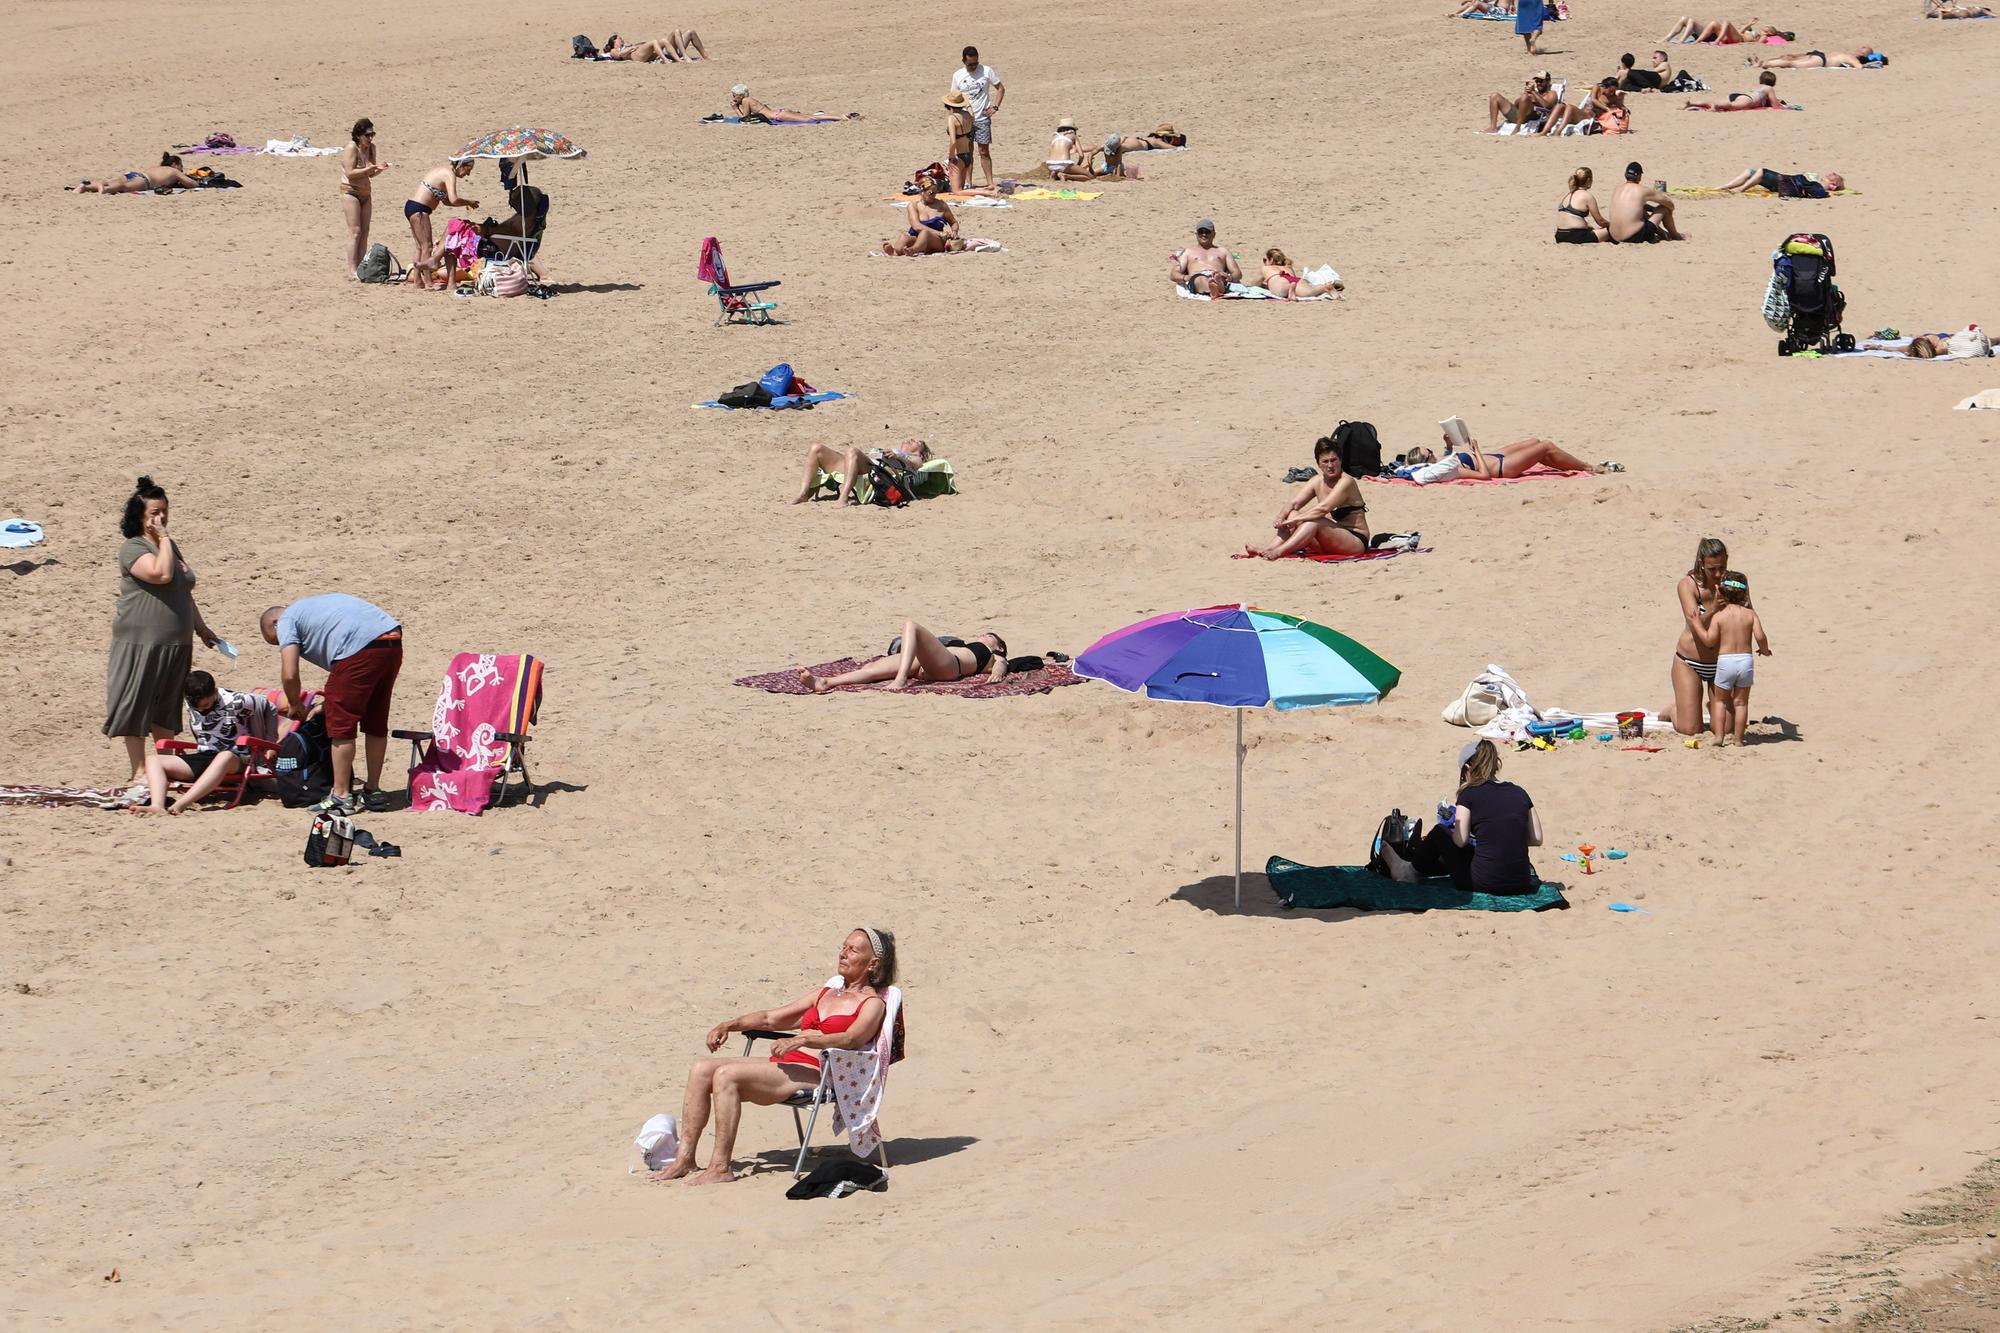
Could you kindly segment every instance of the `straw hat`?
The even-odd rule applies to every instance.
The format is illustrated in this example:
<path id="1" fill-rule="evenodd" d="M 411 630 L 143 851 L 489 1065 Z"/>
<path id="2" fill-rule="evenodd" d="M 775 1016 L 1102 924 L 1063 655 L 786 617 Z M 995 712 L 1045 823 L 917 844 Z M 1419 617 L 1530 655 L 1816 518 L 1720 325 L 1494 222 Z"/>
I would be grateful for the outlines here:
<path id="1" fill-rule="evenodd" d="M 1078 128 L 1076 123 L 1073 118 L 1066 116 L 1059 119 L 1056 128 L 1059 131 L 1068 131 L 1075 132 Z"/>
<path id="2" fill-rule="evenodd" d="M 1172 124 L 1163 122 L 1154 129 L 1153 134 L 1163 136 L 1175 134 L 1176 130 Z"/>
<path id="3" fill-rule="evenodd" d="M 968 107 L 969 103 L 965 92 L 954 90 L 943 98 L 943 104 L 949 108 L 960 109 Z"/>

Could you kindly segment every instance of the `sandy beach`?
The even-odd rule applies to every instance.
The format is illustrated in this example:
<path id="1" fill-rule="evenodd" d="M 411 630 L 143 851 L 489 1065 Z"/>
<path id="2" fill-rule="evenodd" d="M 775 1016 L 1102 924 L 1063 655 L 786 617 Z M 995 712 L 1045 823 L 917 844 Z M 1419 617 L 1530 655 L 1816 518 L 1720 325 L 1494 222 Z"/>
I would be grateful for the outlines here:
<path id="1" fill-rule="evenodd" d="M 269 604 L 336 589 L 388 607 L 407 631 L 395 725 L 421 726 L 454 652 L 534 652 L 549 670 L 532 756 L 538 803 L 479 816 L 363 815 L 403 858 L 307 870 L 302 816 L 273 802 L 167 820 L 80 809 L 0 810 L 0 1323 L 44 1327 L 1732 1329 L 1845 1319 L 1979 1257 L 1991 1227 L 1972 1209 L 1911 1237 L 1907 1215 L 1964 1192 L 2000 1143 L 2000 987 L 1986 920 L 1997 829 L 1978 728 L 1996 627 L 1990 415 L 1951 406 L 2000 382 L 2000 363 L 1781 359 L 1759 313 L 1772 250 L 1793 230 L 1832 236 L 1852 333 L 1995 325 L 1992 89 L 2000 28 L 1842 0 L 1767 16 L 1809 48 L 1890 52 L 1884 71 L 1781 73 L 1798 113 L 1693 114 L 1673 95 L 1633 95 L 1633 136 L 1528 142 L 1482 136 L 1487 98 L 1545 66 L 1576 88 L 1655 48 L 1680 11 L 1583 0 L 1529 58 L 1508 25 L 1288 0 L 1238 11 L 1171 0 L 1137 17 L 1031 2 L 974 15 L 878 4 L 757 10 L 699 0 L 658 15 L 524 4 L 151 5 L 4 5 L 8 336 L 0 344 L 0 516 L 44 524 L 44 545 L 0 553 L 0 782 L 115 786 L 125 761 L 101 723 L 122 503 L 141 472 L 165 485 L 207 619 L 245 655 L 194 659 L 232 687 L 278 684 L 256 617 Z M 1232 908 L 1232 719 L 1086 684 L 1026 698 L 783 697 L 732 686 L 734 677 L 879 650 L 904 621 L 1069 654 L 1145 615 L 1242 601 L 1331 624 L 1403 671 L 1381 705 L 1249 716 L 1243 857 L 1353 864 L 1389 807 L 1429 812 L 1467 735 L 1438 714 L 1487 663 L 1503 664 L 1544 707 L 1656 710 L 1668 700 L 1678 580 L 1704 535 L 1726 540 L 1770 632 L 1744 749 L 1506 751 L 1505 775 L 1531 791 L 1573 908 L 1541 914 L 1286 912 L 1257 872 Z M 695 1190 L 626 1175 L 631 1133 L 680 1094 L 712 1023 L 813 990 L 857 924 L 897 933 L 910 1044 L 887 1093 L 888 1192 L 791 1208 L 789 1114 L 746 1109 L 734 1186 Z M 242 190 L 98 199 L 61 191 L 217 131 L 338 146 L 361 115 L 381 131 L 373 234 L 408 264 L 407 190 L 472 136 L 519 121 L 563 130 L 589 157 L 543 164 L 551 301 L 469 299 L 349 283 L 330 161 L 219 158 Z M 902 218 L 883 198 L 943 151 L 941 94 L 967 41 L 1005 77 L 994 165 L 1023 173 L 1067 115 L 1091 137 L 1173 121 L 1191 141 L 1098 198 L 965 213 L 1004 253 L 888 261 L 867 254 Z M 1367 489 L 1375 529 L 1420 533 L 1429 552 L 1352 566 L 1236 561 L 1336 421 L 1372 420 L 1390 454 L 1424 444 L 1456 413 L 1488 444 L 1542 436 L 1624 473 L 1516 486 Z M 1673 186 L 1720 183 L 1750 165 L 1847 175 L 1853 197 L 1681 201 L 1682 245 L 1559 247 L 1549 239 L 1568 172 L 1591 165 L 1604 200 L 1630 159 Z M 789 504 L 807 445 L 887 445 L 914 435 L 954 463 L 961 493 L 896 510 Z M 1250 267 L 1268 246 L 1344 275 L 1345 302 L 1295 305 L 1175 300 L 1165 269 L 1203 215 Z M 568 60 L 570 34 L 643 23 L 699 29 L 711 61 L 640 67 Z M 712 234 L 738 280 L 781 279 L 777 328 L 719 328 L 695 258 Z M 851 399 L 792 414 L 690 409 L 780 361 Z M 701 126 L 737 81 L 777 104 L 865 116 L 817 128 Z M 1755 86 L 1741 48 L 1672 47 L 1718 94 Z M 1587 879 L 1555 855 L 1585 841 L 1631 854 Z M 485 162 L 463 187 L 490 212 L 503 195 Z"/>

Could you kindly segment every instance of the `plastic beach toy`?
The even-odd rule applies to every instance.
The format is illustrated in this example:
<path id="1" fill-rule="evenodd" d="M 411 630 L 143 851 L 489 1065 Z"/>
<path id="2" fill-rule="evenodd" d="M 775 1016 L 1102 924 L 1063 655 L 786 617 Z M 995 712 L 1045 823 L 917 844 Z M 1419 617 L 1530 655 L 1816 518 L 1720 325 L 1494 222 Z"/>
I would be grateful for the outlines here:
<path id="1" fill-rule="evenodd" d="M 1615 912 L 1624 913 L 1651 914 L 1647 909 L 1640 908 L 1628 903 L 1620 902 L 1608 903 L 1608 909 Z"/>

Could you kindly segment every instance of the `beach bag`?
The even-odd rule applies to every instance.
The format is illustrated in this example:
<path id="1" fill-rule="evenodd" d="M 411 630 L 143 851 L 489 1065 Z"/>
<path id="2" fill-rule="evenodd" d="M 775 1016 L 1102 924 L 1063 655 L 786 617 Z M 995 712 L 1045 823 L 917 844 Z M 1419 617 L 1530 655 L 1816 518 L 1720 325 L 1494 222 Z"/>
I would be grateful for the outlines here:
<path id="1" fill-rule="evenodd" d="M 376 242 L 370 245 L 357 269 L 357 278 L 361 283 L 384 284 L 392 280 L 392 275 L 397 281 L 403 277 L 404 270 L 384 244 Z"/>
<path id="2" fill-rule="evenodd" d="M 346 865 L 351 861 L 356 832 L 350 818 L 329 813 L 316 814 L 310 830 L 304 852 L 304 861 L 307 866 L 316 868 Z"/>
<path id="3" fill-rule="evenodd" d="M 1469 684 L 1458 699 L 1447 705 L 1442 713 L 1443 720 L 1452 725 L 1477 728 L 1485 726 L 1497 717 L 1503 705 L 1502 696 L 1483 679 L 1478 679 Z"/>
<path id="4" fill-rule="evenodd" d="M 302 808 L 316 804 L 330 792 L 332 781 L 330 750 L 323 716 L 312 716 L 280 741 L 273 763 L 274 783 L 282 803 L 286 808 Z"/>
<path id="5" fill-rule="evenodd" d="M 1408 867 L 1423 836 L 1422 818 L 1405 816 L 1396 807 L 1381 822 L 1371 843 L 1367 869 L 1387 878 L 1398 878 L 1391 871 L 1396 867 L 1384 852 L 1391 854 Z"/>
<path id="6" fill-rule="evenodd" d="M 872 463 L 870 472 L 871 504 L 887 507 L 903 507 L 917 497 L 920 475 L 898 456 L 888 454 L 883 461 Z"/>
<path id="7" fill-rule="evenodd" d="M 1597 125 L 1600 133 L 1607 135 L 1620 135 L 1629 133 L 1629 112 L 1626 108 L 1612 107 L 1597 117 Z"/>
<path id="8" fill-rule="evenodd" d="M 1990 338 L 1976 325 L 1970 325 L 1964 330 L 1947 338 L 1947 350 L 1952 359 L 1965 359 L 1992 356 L 1992 344 Z"/>
<path id="9" fill-rule="evenodd" d="M 598 54 L 597 49 L 586 36 L 578 35 L 572 37 L 572 58 L 587 59 Z"/>
<path id="10" fill-rule="evenodd" d="M 1788 330 L 1791 314 L 1785 272 L 1777 271 L 1774 266 L 1774 271 L 1767 287 L 1762 310 L 1764 320 L 1773 331 L 1782 333 Z M 1773 254 L 1774 262 L 1780 256 Z"/>
<path id="11" fill-rule="evenodd" d="M 527 280 L 524 266 L 517 262 L 488 262 L 480 274 L 482 282 L 491 274 L 492 294 L 497 297 L 519 297 L 527 292 Z"/>
<path id="12" fill-rule="evenodd" d="M 1342 420 L 1333 431 L 1333 439 L 1340 452 L 1344 471 L 1355 477 L 1373 477 L 1382 472 L 1381 447 L 1376 428 L 1369 422 L 1351 422 Z"/>
<path id="13" fill-rule="evenodd" d="M 763 386 L 761 382 L 750 382 L 735 387 L 721 394 L 716 401 L 722 406 L 729 408 L 765 408 L 771 406 L 772 396 Z"/>
<path id="14" fill-rule="evenodd" d="M 790 363 L 780 363 L 769 370 L 760 378 L 759 383 L 771 399 L 790 395 L 793 391 L 794 374 Z"/>

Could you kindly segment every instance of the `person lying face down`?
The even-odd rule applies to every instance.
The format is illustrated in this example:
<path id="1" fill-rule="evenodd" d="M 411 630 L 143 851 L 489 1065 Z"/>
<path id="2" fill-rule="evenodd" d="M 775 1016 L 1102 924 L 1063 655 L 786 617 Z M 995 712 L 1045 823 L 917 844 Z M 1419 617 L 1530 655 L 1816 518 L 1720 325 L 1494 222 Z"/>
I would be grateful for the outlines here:
<path id="1" fill-rule="evenodd" d="M 1242 273 L 1233 255 L 1215 244 L 1215 223 L 1204 217 L 1195 226 L 1195 245 L 1178 253 L 1170 263 L 1170 280 L 1193 293 L 1219 299 L 1226 296 L 1231 282 L 1242 282 Z"/>
<path id="2" fill-rule="evenodd" d="M 170 152 L 164 152 L 158 165 L 141 171 L 126 171 L 116 178 L 99 181 L 85 181 L 73 188 L 79 193 L 115 194 L 202 188 L 203 182 L 184 174 L 182 158 Z"/>

